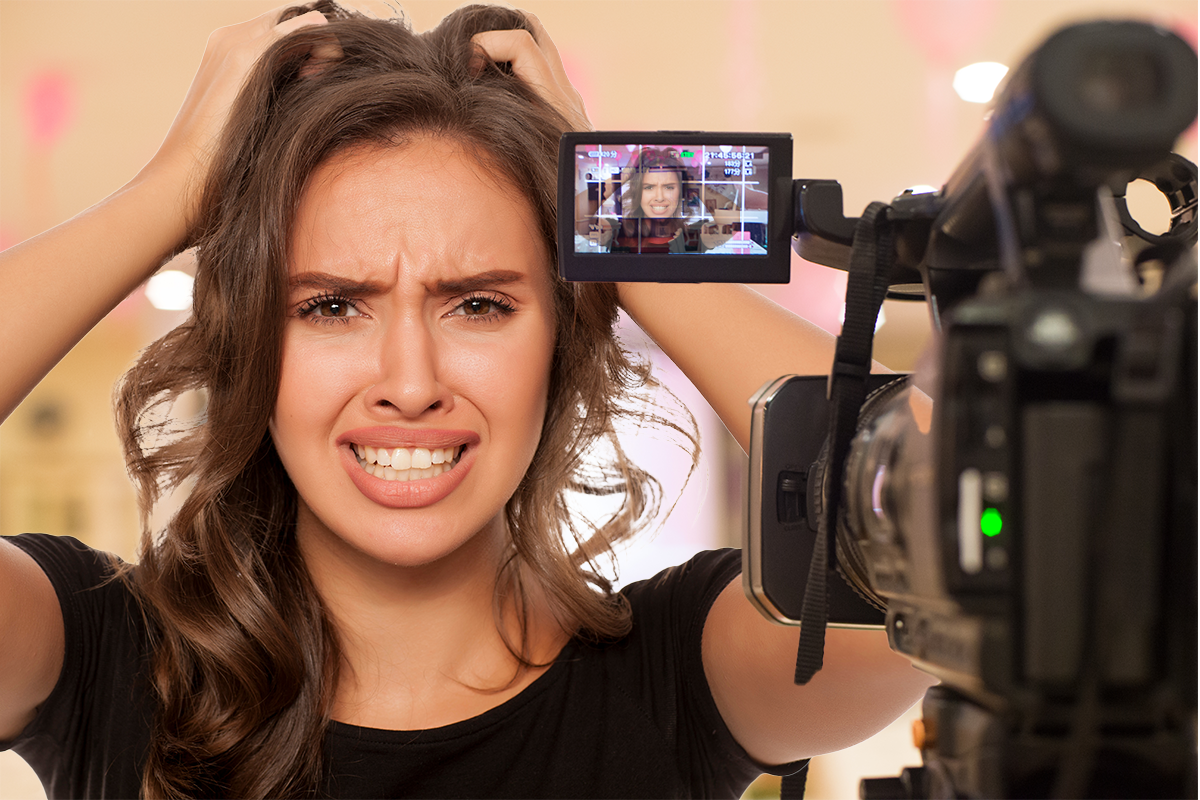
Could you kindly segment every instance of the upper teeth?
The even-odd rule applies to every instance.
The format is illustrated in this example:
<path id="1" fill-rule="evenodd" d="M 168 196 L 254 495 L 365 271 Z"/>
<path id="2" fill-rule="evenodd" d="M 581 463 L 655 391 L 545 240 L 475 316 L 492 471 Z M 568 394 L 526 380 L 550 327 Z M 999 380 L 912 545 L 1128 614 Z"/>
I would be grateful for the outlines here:
<path id="1" fill-rule="evenodd" d="M 379 448 L 355 444 L 354 449 L 359 458 L 371 464 L 376 464 L 398 470 L 417 469 L 425 469 L 435 464 L 447 464 L 452 463 L 457 453 L 458 447 L 438 448 Z"/>

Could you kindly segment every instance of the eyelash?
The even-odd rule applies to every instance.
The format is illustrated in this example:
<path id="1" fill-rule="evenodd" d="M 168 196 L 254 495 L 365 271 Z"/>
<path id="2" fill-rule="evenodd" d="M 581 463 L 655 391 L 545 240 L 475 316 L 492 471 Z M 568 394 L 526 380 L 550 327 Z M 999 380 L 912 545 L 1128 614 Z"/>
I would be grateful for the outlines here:
<path id="1" fill-rule="evenodd" d="M 474 322 L 494 321 L 499 318 L 511 315 L 515 310 L 514 306 L 503 299 L 501 295 L 486 293 L 467 296 L 457 305 L 452 313 L 456 315 L 460 315 Z M 484 303 L 489 304 L 494 308 L 491 312 L 484 314 L 467 314 L 458 312 L 465 312 L 467 306 L 473 303 Z"/>
<path id="2" fill-rule="evenodd" d="M 497 294 L 482 293 L 466 297 L 457 305 L 451 313 L 469 319 L 473 322 L 493 321 L 499 318 L 511 315 L 516 309 Z M 333 305 L 343 305 L 358 312 L 356 302 L 342 295 L 323 293 L 304 302 L 297 310 L 297 316 L 303 319 L 310 318 L 321 324 L 347 323 L 352 316 L 327 316 L 316 313 L 324 306 Z M 492 312 L 481 314 L 469 314 L 464 312 L 471 303 L 487 303 L 493 308 Z"/>
<path id="3" fill-rule="evenodd" d="M 328 293 L 323 293 L 306 301 L 299 307 L 297 314 L 301 319 L 310 318 L 322 324 L 331 324 L 336 323 L 345 324 L 352 317 L 348 316 L 326 316 L 316 313 L 322 306 L 338 304 L 343 305 L 357 312 L 358 308 L 354 301 L 344 296 Z"/>

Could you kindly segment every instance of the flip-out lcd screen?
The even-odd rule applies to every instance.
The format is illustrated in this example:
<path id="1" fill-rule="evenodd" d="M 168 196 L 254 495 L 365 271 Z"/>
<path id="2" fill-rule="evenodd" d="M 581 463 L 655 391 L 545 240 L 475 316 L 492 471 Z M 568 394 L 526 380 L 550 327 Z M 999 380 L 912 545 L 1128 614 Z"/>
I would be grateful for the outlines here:
<path id="1" fill-rule="evenodd" d="M 563 276 L 573 280 L 716 281 L 769 282 L 788 280 L 791 138 L 786 135 L 743 134 L 591 133 L 566 134 L 560 150 L 559 247 Z"/>

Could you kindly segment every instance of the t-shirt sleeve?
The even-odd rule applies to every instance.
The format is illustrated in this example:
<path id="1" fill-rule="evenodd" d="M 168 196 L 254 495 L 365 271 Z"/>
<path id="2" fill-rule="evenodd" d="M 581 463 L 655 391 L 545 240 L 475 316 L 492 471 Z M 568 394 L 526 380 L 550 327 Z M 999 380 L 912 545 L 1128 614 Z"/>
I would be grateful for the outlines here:
<path id="1" fill-rule="evenodd" d="M 685 563 L 624 589 L 633 611 L 634 636 L 644 645 L 648 663 L 645 689 L 654 699 L 652 707 L 660 725 L 675 738 L 679 768 L 691 785 L 691 796 L 738 796 L 750 780 L 764 772 L 783 775 L 802 769 L 804 761 L 778 766 L 763 765 L 753 760 L 735 739 L 722 718 L 711 693 L 704 670 L 701 650 L 704 625 L 716 597 L 741 573 L 741 558 L 739 550 L 728 549 L 702 552 Z"/>
<path id="2" fill-rule="evenodd" d="M 49 797 L 118 796 L 136 796 L 144 753 L 145 711 L 144 693 L 135 688 L 146 640 L 136 604 L 126 587 L 113 577 L 114 563 L 110 555 L 91 549 L 75 539 L 36 533 L 5 538 L 34 558 L 50 580 L 56 592 L 63 615 L 65 639 L 64 663 L 58 682 L 32 722 L 14 741 L 0 744 L 0 748 L 11 748 L 27 761 L 40 778 Z"/>

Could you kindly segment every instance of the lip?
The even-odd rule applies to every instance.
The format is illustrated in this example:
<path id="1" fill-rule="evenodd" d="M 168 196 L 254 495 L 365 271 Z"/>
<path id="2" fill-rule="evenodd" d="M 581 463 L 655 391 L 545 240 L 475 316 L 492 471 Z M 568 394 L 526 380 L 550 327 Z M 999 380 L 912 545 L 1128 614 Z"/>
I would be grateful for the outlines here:
<path id="1" fill-rule="evenodd" d="M 414 430 L 385 427 L 376 427 L 350 430 L 336 438 L 345 471 L 359 491 L 369 500 L 387 508 L 417 508 L 434 504 L 451 494 L 467 476 L 475 461 L 479 436 L 474 432 L 462 430 Z M 352 444 L 391 448 L 402 447 L 442 448 L 462 445 L 463 450 L 453 468 L 435 477 L 408 481 L 388 481 L 368 473 L 359 466 Z"/>

